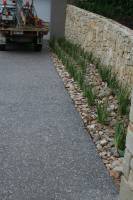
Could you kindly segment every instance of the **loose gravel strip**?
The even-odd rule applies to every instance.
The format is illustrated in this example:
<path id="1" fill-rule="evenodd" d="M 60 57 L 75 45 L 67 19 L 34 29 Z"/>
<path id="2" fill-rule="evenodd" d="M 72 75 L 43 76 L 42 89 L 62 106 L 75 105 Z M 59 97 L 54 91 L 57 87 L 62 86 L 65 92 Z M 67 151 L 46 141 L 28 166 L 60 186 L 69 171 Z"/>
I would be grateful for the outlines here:
<path id="1" fill-rule="evenodd" d="M 111 111 L 111 116 L 110 120 L 112 124 L 110 126 L 106 126 L 99 123 L 97 121 L 96 107 L 89 107 L 87 102 L 82 92 L 77 84 L 69 74 L 66 70 L 64 65 L 62 63 L 58 58 L 56 54 L 52 53 L 51 55 L 52 55 L 53 62 L 59 75 L 62 79 L 64 83 L 65 87 L 68 91 L 74 103 L 76 108 L 80 114 L 85 126 L 85 127 L 90 135 L 91 135 L 92 139 L 96 146 L 97 150 L 105 165 L 109 172 L 110 176 L 112 176 L 115 181 L 116 184 L 119 188 L 121 172 L 122 170 L 120 169 L 122 164 L 122 158 L 120 158 L 114 145 L 114 125 L 116 122 L 116 115 L 115 110 L 117 110 L 117 102 L 116 98 L 112 96 L 109 90 L 106 85 L 106 83 L 102 82 L 96 86 L 99 91 L 99 95 L 104 100 L 106 100 L 106 96 L 108 96 L 109 102 L 109 106 L 108 110 Z M 89 84 L 92 80 L 92 76 L 94 80 L 94 75 L 95 73 L 96 82 L 101 81 L 99 76 L 97 72 L 95 71 L 95 67 L 93 67 L 90 76 L 89 73 L 87 78 L 85 79 L 89 81 Z M 113 170 L 117 167 L 118 171 Z M 94 81 L 93 79 L 93 83 L 94 85 Z"/>

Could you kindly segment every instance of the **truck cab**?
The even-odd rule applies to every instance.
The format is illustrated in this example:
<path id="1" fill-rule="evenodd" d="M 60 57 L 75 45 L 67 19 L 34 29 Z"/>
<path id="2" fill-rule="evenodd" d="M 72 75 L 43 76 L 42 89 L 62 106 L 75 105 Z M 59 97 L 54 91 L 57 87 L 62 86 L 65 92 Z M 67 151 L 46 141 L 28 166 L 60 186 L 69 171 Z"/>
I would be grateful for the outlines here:
<path id="1" fill-rule="evenodd" d="M 16 16 L 16 9 L 15 5 L 11 4 L 9 4 L 5 6 L 4 5 L 0 5 L 0 24 L 3 26 L 8 26 L 12 25 L 10 26 L 14 25 L 15 27 L 16 23 L 16 19 L 17 21 Z"/>

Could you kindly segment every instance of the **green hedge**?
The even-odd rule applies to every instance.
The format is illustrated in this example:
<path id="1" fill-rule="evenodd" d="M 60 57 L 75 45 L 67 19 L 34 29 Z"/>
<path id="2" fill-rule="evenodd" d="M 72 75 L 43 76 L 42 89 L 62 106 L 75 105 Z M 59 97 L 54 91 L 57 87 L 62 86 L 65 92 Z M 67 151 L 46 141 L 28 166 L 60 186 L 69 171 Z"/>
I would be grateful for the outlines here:
<path id="1" fill-rule="evenodd" d="M 128 17 L 133 17 L 133 0 L 77 0 L 76 3 L 77 6 L 82 8 L 99 14 L 110 18 L 116 19 Z"/>

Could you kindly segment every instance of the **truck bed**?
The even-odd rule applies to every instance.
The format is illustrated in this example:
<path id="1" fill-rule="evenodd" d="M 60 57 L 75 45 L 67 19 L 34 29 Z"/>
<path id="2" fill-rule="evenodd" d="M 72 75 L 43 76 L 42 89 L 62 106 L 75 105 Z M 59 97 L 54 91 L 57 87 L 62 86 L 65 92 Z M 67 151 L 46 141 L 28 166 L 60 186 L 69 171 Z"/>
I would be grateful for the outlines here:
<path id="1" fill-rule="evenodd" d="M 5 32 L 3 31 L 18 32 L 43 32 L 45 34 L 49 33 L 48 32 L 48 24 L 49 23 L 45 22 L 43 27 L 39 28 L 41 27 L 27 26 L 23 26 L 9 27 L 0 27 L 0 31 Z"/>

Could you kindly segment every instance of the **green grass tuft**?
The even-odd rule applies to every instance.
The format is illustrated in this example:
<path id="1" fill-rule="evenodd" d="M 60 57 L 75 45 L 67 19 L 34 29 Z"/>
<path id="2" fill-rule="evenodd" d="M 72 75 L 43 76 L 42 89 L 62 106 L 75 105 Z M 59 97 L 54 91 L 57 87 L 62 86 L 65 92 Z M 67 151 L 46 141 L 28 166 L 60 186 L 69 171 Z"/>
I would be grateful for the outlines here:
<path id="1" fill-rule="evenodd" d="M 95 105 L 96 95 L 92 88 L 92 86 L 84 86 L 84 95 L 87 99 L 88 105 L 93 106 Z"/>
<path id="2" fill-rule="evenodd" d="M 99 123 L 106 125 L 108 124 L 108 117 L 109 115 L 107 109 L 107 104 L 101 103 L 97 103 L 96 107 L 97 111 L 97 119 Z"/>
<path id="3" fill-rule="evenodd" d="M 121 86 L 118 91 L 117 94 L 117 98 L 118 102 L 119 112 L 121 115 L 125 115 L 129 113 L 130 100 L 129 96 L 130 98 L 130 91 L 127 87 L 123 87 Z"/>
<path id="4" fill-rule="evenodd" d="M 123 156 L 124 154 L 126 139 L 126 130 L 124 126 L 123 122 L 117 122 L 115 130 L 115 140 L 114 138 L 115 145 L 120 155 Z"/>

